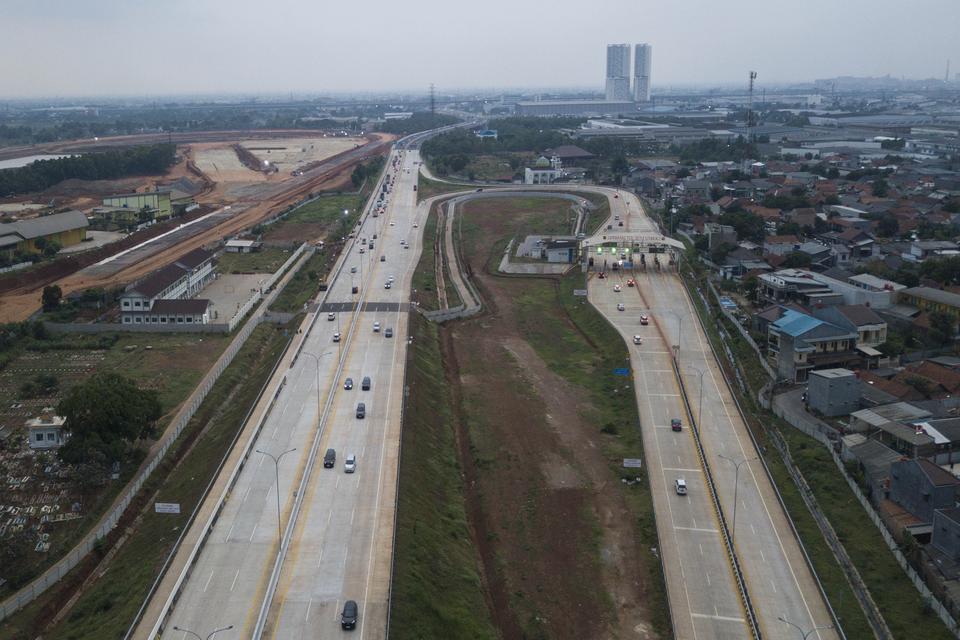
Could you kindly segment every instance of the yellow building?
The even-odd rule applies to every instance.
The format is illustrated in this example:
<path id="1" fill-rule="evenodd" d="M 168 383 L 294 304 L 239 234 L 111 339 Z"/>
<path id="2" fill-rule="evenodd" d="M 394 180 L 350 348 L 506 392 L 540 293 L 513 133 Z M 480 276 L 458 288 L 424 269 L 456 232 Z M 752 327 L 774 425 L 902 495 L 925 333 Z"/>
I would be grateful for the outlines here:
<path id="1" fill-rule="evenodd" d="M 104 207 L 123 208 L 139 212 L 145 208 L 152 213 L 155 219 L 162 220 L 169 218 L 172 214 L 171 195 L 169 191 L 154 191 L 155 192 L 121 194 L 105 197 L 103 201 Z"/>
<path id="2" fill-rule="evenodd" d="M 12 256 L 15 252 L 28 253 L 39 253 L 47 243 L 55 243 L 63 247 L 72 246 L 85 240 L 88 223 L 86 215 L 82 211 L 72 210 L 67 212 L 34 218 L 0 225 L 0 251 Z"/>

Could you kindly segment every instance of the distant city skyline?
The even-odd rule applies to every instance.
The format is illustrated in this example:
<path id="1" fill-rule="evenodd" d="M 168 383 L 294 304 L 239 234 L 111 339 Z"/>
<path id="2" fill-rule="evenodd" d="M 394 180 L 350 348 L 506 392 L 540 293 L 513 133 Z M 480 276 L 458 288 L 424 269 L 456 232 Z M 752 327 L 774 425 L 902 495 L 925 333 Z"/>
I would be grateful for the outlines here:
<path id="1" fill-rule="evenodd" d="M 555 0 L 547 13 L 534 4 L 489 0 L 480 14 L 433 0 L 410 0 L 402 5 L 383 4 L 361 20 L 354 5 L 305 4 L 296 0 L 169 0 L 165 3 L 134 3 L 127 0 L 86 0 L 77 4 L 50 0 L 8 0 L 4 7 L 4 37 L 0 42 L 0 98 L 76 96 L 137 96 L 296 93 L 385 93 L 417 90 L 433 83 L 443 91 L 487 87 L 578 87 L 604 92 L 605 45 L 614 42 L 646 43 L 658 51 L 651 87 L 745 84 L 748 70 L 758 71 L 758 86 L 803 82 L 839 76 L 943 79 L 948 58 L 960 70 L 959 3 L 955 0 L 916 0 L 908 6 L 892 0 L 809 0 L 803 4 L 758 0 L 732 0 L 721 5 L 701 0 L 675 6 L 641 0 L 606 0 L 598 11 L 586 11 L 582 2 Z"/>

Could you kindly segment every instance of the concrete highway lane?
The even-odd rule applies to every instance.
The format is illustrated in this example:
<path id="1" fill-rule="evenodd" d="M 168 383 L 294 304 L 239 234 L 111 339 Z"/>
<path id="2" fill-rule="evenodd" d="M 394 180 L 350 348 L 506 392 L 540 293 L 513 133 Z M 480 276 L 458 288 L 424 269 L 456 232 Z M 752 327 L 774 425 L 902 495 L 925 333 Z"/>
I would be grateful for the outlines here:
<path id="1" fill-rule="evenodd" d="M 339 615 L 345 599 L 357 600 L 361 613 L 355 637 L 385 637 L 392 545 L 410 283 L 420 252 L 423 220 L 416 220 L 416 151 L 393 152 L 387 165 L 397 156 L 399 167 L 388 170 L 396 178 L 379 217 L 366 216 L 349 251 L 342 256 L 343 269 L 330 286 L 327 302 L 307 336 L 303 352 L 286 374 L 286 381 L 254 445 L 274 455 L 296 448 L 281 459 L 277 470 L 268 456 L 252 453 L 183 588 L 166 625 L 165 637 L 182 637 L 172 628 L 211 629 L 233 625 L 235 637 L 251 636 L 279 546 L 277 510 L 277 477 L 279 481 L 281 524 L 285 529 L 317 429 L 322 429 L 319 456 L 309 478 L 303 504 L 270 611 L 266 636 L 282 638 L 314 638 L 340 635 Z M 322 456 L 328 447 L 337 451 L 335 468 L 323 469 Z M 356 473 L 344 473 L 344 460 L 349 453 L 357 456 Z M 356 419 L 357 401 L 366 403 L 366 418 Z M 331 395 L 330 411 L 321 423 L 318 418 Z M 361 388 L 365 375 L 373 380 L 370 391 Z M 345 378 L 353 378 L 352 390 L 342 388 Z M 327 320 L 327 307 L 335 309 L 333 320 Z M 336 375 L 341 356 L 344 365 L 340 376 Z"/>
<path id="2" fill-rule="evenodd" d="M 746 620 L 697 452 L 672 365 L 672 345 L 680 344 L 679 364 L 695 419 L 700 411 L 701 376 L 703 384 L 701 438 L 728 524 L 732 527 L 736 472 L 735 463 L 741 461 L 737 499 L 735 545 L 763 638 L 795 638 L 798 630 L 779 620 L 780 616 L 808 630 L 831 623 L 829 613 L 760 462 L 730 392 L 694 314 L 694 310 L 674 270 L 657 271 L 649 254 L 647 271 L 607 272 L 604 280 L 592 273 L 588 284 L 589 300 L 614 324 L 629 346 L 649 472 L 676 638 L 741 638 L 750 636 Z M 626 222 L 621 231 L 647 232 L 656 230 L 632 195 L 620 191 L 619 198 L 611 199 L 611 212 Z M 685 479 L 689 494 L 680 497 L 674 488 L 677 478 Z M 683 432 L 672 432 L 669 421 L 677 416 L 683 419 Z M 812 632 L 810 638 L 837 638 L 832 629 Z M 632 344 L 634 334 L 643 337 L 643 345 Z M 640 314 L 649 316 L 649 325 L 640 325 Z M 634 278 L 637 286 L 628 287 L 627 279 Z M 597 235 L 616 232 L 603 228 Z M 666 267 L 666 255 L 659 256 Z"/>

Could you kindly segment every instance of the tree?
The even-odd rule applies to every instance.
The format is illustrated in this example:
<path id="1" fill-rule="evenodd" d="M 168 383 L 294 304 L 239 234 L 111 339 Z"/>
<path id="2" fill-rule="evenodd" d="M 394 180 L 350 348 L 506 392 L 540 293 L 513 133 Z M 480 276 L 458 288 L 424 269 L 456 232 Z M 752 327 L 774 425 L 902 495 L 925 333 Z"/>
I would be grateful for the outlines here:
<path id="1" fill-rule="evenodd" d="M 61 459 L 69 464 L 79 464 L 98 452 L 108 461 L 117 461 L 125 457 L 130 445 L 138 439 L 152 434 L 155 421 L 161 416 L 161 407 L 155 391 L 143 391 L 137 388 L 133 381 L 115 373 L 100 373 L 73 388 L 58 406 L 58 414 L 65 417 L 71 437 L 59 452 Z"/>
<path id="2" fill-rule="evenodd" d="M 48 258 L 51 258 L 57 255 L 57 254 L 62 248 L 60 244 L 53 241 L 49 241 L 43 250 L 43 255 Z"/>
<path id="3" fill-rule="evenodd" d="M 787 254 L 780 268 L 808 268 L 811 264 L 812 260 L 810 255 L 804 252 L 794 251 Z"/>
<path id="4" fill-rule="evenodd" d="M 49 285 L 44 288 L 42 295 L 42 303 L 44 311 L 50 311 L 57 308 L 60 304 L 62 297 L 62 289 L 57 285 Z"/>
<path id="5" fill-rule="evenodd" d="M 889 191 L 889 186 L 885 179 L 879 178 L 872 183 L 872 193 L 874 197 L 883 198 L 887 196 Z"/>
<path id="6" fill-rule="evenodd" d="M 621 178 L 629 172 L 630 166 L 626 158 L 623 154 L 619 154 L 612 159 L 610 166 L 615 182 L 619 183 Z"/>
<path id="7" fill-rule="evenodd" d="M 899 223 L 895 216 L 888 214 L 882 217 L 877 225 L 877 235 L 881 237 L 888 238 L 892 237 L 898 234 L 899 230 Z"/>
<path id="8" fill-rule="evenodd" d="M 948 344 L 953 341 L 956 331 L 956 318 L 952 315 L 948 313 L 940 311 L 936 311 L 931 313 L 929 318 L 931 327 L 931 338 L 942 344 Z"/>

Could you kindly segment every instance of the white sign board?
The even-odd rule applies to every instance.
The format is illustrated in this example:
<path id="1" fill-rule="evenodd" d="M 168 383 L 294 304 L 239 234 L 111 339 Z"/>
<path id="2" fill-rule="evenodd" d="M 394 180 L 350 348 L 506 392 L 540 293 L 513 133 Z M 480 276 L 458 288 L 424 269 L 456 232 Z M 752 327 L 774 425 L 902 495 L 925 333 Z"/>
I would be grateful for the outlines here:
<path id="1" fill-rule="evenodd" d="M 623 468 L 642 468 L 642 459 L 632 459 L 628 458 L 623 460 Z"/>
<path id="2" fill-rule="evenodd" d="M 573 292 L 574 296 L 580 296 L 585 297 L 589 294 L 587 289 L 574 289 Z"/>
<path id="3" fill-rule="evenodd" d="M 167 503 L 155 502 L 155 512 L 158 513 L 176 514 L 180 514 L 180 503 Z"/>

